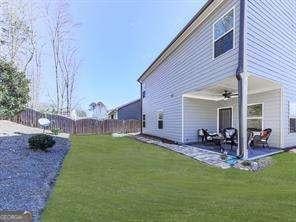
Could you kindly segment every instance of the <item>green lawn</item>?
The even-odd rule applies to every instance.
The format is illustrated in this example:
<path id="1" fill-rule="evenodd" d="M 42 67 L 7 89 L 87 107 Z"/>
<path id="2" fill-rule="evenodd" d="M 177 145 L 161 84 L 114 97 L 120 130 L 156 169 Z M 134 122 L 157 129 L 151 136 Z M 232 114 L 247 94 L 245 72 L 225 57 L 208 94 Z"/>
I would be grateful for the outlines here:
<path id="1" fill-rule="evenodd" d="M 98 221 L 108 222 L 113 221 L 181 221 L 204 222 L 211 221 L 215 222 L 248 221 L 296 221 L 296 154 L 286 153 L 273 157 L 276 163 L 271 167 L 261 172 L 253 173 L 233 169 L 225 170 L 218 169 L 201 164 L 199 162 L 173 152 L 158 148 L 154 146 L 137 142 L 129 138 L 113 138 L 109 136 L 72 136 L 72 148 L 65 160 L 63 168 L 48 204 L 43 214 L 43 221 L 47 222 Z"/>

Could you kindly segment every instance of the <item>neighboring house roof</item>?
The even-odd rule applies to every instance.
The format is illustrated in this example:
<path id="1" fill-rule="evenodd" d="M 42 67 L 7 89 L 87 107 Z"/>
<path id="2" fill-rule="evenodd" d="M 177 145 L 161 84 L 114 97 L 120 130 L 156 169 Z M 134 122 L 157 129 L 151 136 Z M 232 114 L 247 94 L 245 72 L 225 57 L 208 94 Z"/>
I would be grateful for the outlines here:
<path id="1" fill-rule="evenodd" d="M 108 114 L 110 114 L 115 111 L 119 111 L 118 110 L 129 105 L 137 102 L 141 100 L 139 99 L 135 100 L 134 100 L 125 104 L 122 105 L 110 110 L 109 112 L 108 110 Z"/>
<path id="2" fill-rule="evenodd" d="M 108 112 L 106 106 L 103 104 L 105 103 L 99 102 L 95 103 L 93 103 L 90 105 L 94 104 L 94 106 L 92 110 L 91 109 L 92 113 L 92 117 L 100 119 L 103 119 L 107 117 Z"/>
<path id="3" fill-rule="evenodd" d="M 192 28 L 191 30 L 192 25 L 198 20 L 198 18 L 202 17 L 203 13 L 212 5 L 216 5 L 214 7 L 218 6 L 224 0 L 208 0 L 204 5 L 195 15 L 187 24 L 177 35 L 169 44 L 160 54 L 144 72 L 138 79 L 138 83 L 139 81 L 140 83 L 147 77 L 151 74 L 151 72 L 156 65 L 157 67 L 157 63 L 161 60 L 165 58 L 166 58 L 167 55 L 165 55 L 169 50 L 183 35 L 188 29 L 190 32 L 184 39 L 196 28 Z M 172 51 L 174 50 L 173 48 Z"/>

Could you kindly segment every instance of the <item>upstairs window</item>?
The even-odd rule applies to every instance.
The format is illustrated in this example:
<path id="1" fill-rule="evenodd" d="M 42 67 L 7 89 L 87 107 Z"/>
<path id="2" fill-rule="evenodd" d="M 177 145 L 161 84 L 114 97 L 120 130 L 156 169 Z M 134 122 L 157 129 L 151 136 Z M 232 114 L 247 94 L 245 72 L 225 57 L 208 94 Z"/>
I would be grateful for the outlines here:
<path id="1" fill-rule="evenodd" d="M 158 114 L 158 129 L 163 129 L 163 113 L 161 112 L 159 113 Z"/>
<path id="2" fill-rule="evenodd" d="M 146 93 L 145 89 L 142 93 L 142 98 L 145 98 L 146 94 Z"/>
<path id="3" fill-rule="evenodd" d="M 219 56 L 232 49 L 233 49 L 234 45 L 234 9 L 230 11 L 221 18 L 216 22 L 214 24 L 214 58 L 218 57 Z"/>

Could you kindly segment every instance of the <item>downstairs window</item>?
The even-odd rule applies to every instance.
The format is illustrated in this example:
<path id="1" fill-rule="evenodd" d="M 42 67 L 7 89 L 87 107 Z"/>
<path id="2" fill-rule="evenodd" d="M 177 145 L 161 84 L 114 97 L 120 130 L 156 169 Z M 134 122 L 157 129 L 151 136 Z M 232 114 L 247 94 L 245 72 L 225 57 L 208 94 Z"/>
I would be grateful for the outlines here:
<path id="1" fill-rule="evenodd" d="M 263 121 L 263 108 L 262 104 L 256 104 L 252 105 L 248 105 L 247 116 L 247 126 L 249 130 L 254 131 L 262 131 Z"/>
<path id="2" fill-rule="evenodd" d="M 146 116 L 147 115 L 143 114 L 142 119 L 142 127 L 145 128 L 146 126 Z"/>
<path id="3" fill-rule="evenodd" d="M 158 114 L 158 129 L 163 129 L 163 113 L 161 112 L 159 113 Z"/>
<path id="4" fill-rule="evenodd" d="M 296 133 L 296 103 L 292 102 L 289 102 L 289 123 L 290 133 Z"/>

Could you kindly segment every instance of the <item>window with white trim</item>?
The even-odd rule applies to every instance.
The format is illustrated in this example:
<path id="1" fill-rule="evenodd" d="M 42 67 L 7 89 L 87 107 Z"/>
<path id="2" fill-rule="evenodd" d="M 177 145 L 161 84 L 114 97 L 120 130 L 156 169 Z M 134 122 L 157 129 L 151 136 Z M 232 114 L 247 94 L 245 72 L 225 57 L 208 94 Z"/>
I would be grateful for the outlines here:
<path id="1" fill-rule="evenodd" d="M 157 116 L 158 124 L 158 129 L 163 129 L 163 124 L 164 126 L 163 121 L 164 117 L 162 112 L 159 112 Z"/>
<path id="2" fill-rule="evenodd" d="M 234 9 L 232 9 L 226 14 L 224 16 L 214 23 L 214 29 L 213 33 L 214 37 L 214 58 L 215 58 L 223 54 L 232 49 L 233 49 L 234 45 Z"/>
<path id="3" fill-rule="evenodd" d="M 289 123 L 290 133 L 296 133 L 296 103 L 290 102 L 289 103 Z"/>
<path id="4" fill-rule="evenodd" d="M 247 122 L 248 130 L 255 131 L 262 131 L 263 121 L 263 105 L 261 104 L 251 104 L 253 105 L 248 105 L 247 112 Z"/>

